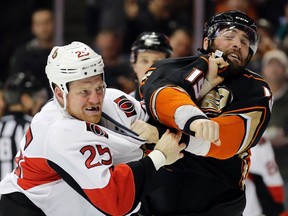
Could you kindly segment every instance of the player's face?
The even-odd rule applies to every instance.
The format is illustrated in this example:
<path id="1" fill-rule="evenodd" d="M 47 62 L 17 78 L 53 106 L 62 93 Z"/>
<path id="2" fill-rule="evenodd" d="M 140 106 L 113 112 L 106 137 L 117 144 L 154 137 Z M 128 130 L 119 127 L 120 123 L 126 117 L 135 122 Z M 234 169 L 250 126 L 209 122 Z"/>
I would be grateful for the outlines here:
<path id="1" fill-rule="evenodd" d="M 244 67 L 248 62 L 249 50 L 250 42 L 248 37 L 246 33 L 238 29 L 234 28 L 232 29 L 225 29 L 220 31 L 218 36 L 214 39 L 211 45 L 210 50 L 214 51 L 217 49 L 222 51 L 226 57 L 229 64 L 232 68 Z"/>
<path id="2" fill-rule="evenodd" d="M 279 85 L 279 83 L 287 82 L 286 81 L 286 77 L 287 79 L 286 73 L 286 69 L 284 65 L 278 60 L 274 58 L 273 60 L 273 58 L 266 63 L 268 64 L 263 65 L 262 70 L 262 74 L 266 81 L 270 84 L 275 84 Z"/>
<path id="3" fill-rule="evenodd" d="M 54 33 L 54 24 L 53 15 L 50 11 L 46 10 L 41 10 L 34 13 L 32 19 L 33 23 L 32 24 L 32 29 L 33 33 L 38 39 L 43 40 L 51 40 L 52 37 L 53 39 Z"/>
<path id="4" fill-rule="evenodd" d="M 137 57 L 137 61 L 133 65 L 132 64 L 135 74 L 136 72 L 138 80 L 140 83 L 145 73 L 150 66 L 158 61 L 162 60 L 162 59 L 166 58 L 166 53 L 161 52 L 157 51 L 150 50 L 147 50 L 143 51 L 139 51 Z"/>
<path id="5" fill-rule="evenodd" d="M 81 80 L 74 81 L 69 84 L 69 92 L 67 95 L 67 106 L 66 111 L 72 116 L 78 119 L 89 122 L 95 123 L 99 123 L 101 118 L 103 102 L 105 91 L 106 84 L 103 81 L 101 75 L 97 75 Z"/>
<path id="6" fill-rule="evenodd" d="M 177 30 L 169 39 L 171 46 L 173 49 L 172 57 L 182 57 L 189 56 L 191 55 L 192 39 L 185 31 L 181 30 Z"/>

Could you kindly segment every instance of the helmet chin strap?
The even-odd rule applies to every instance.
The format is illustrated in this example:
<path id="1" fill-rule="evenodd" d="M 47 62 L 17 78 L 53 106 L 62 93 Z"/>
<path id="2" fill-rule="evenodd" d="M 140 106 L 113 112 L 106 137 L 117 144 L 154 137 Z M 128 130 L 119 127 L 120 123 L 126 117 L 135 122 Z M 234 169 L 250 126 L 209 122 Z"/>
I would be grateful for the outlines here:
<path id="1" fill-rule="evenodd" d="M 56 101 L 58 106 L 62 111 L 67 112 L 66 110 L 67 106 L 67 96 L 66 98 L 67 94 L 66 92 L 63 92 L 63 103 L 64 101 L 63 107 L 61 104 L 55 95 L 54 94 L 54 98 Z"/>
<path id="2" fill-rule="evenodd" d="M 62 106 L 54 94 L 54 99 L 56 103 L 65 116 L 69 118 L 75 118 L 69 114 L 66 109 L 67 107 L 67 102 L 66 95 L 69 93 L 63 92 L 63 96 L 64 104 L 63 108 Z"/>
<path id="3" fill-rule="evenodd" d="M 63 92 L 63 96 L 64 104 L 63 108 L 60 108 L 64 111 L 66 111 L 67 103 L 67 96 L 66 98 L 67 94 L 66 92 Z"/>

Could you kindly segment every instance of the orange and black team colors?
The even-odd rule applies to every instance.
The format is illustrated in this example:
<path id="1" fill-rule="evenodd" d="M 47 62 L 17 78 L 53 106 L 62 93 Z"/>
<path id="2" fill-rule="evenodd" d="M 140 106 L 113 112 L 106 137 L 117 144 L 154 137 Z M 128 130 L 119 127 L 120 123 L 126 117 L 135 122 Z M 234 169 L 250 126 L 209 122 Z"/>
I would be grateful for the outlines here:
<path id="1" fill-rule="evenodd" d="M 201 98 L 200 93 L 208 67 L 208 55 L 201 53 L 196 56 L 174 59 L 166 59 L 153 65 L 147 72 L 141 84 L 141 92 L 146 104 L 149 113 L 155 121 L 170 127 L 182 130 L 187 135 L 193 135 L 189 128 L 190 123 L 196 119 L 209 118 L 219 124 L 221 146 L 210 145 L 204 154 L 190 153 L 188 147 L 184 157 L 167 169 L 163 169 L 155 184 L 160 187 L 144 199 L 142 208 L 147 212 L 162 215 L 172 215 L 179 214 L 200 215 L 199 212 L 205 212 L 209 215 L 211 210 L 217 216 L 217 208 L 227 210 L 226 214 L 221 209 L 221 215 L 236 215 L 245 208 L 244 183 L 250 164 L 250 148 L 256 145 L 261 137 L 270 119 L 272 102 L 272 96 L 268 85 L 260 76 L 244 68 L 242 72 L 237 76 L 226 77 L 224 81 Z M 180 123 L 175 117 L 175 113 L 182 107 L 187 105 L 196 107 L 189 114 L 183 111 Z M 190 140 L 193 136 L 187 136 L 187 144 L 194 145 Z M 228 67 L 225 73 L 230 72 Z"/>
<path id="2" fill-rule="evenodd" d="M 190 123 L 192 120 L 202 118 L 211 118 L 219 124 L 222 144 L 220 147 L 212 145 L 207 156 L 222 159 L 228 158 L 253 146 L 258 142 L 270 118 L 270 108 L 272 105 L 272 95 L 268 85 L 259 75 L 250 71 L 246 70 L 239 77 L 226 79 L 226 80 L 202 98 L 199 97 L 199 92 L 204 81 L 205 73 L 208 68 L 208 59 L 206 54 L 198 57 L 188 57 L 181 59 L 167 59 L 149 69 L 146 74 L 147 79 L 142 82 L 141 89 L 143 93 L 149 113 L 153 118 L 163 124 L 173 128 L 180 129 L 185 133 L 190 135 L 192 134 L 188 127 L 180 128 L 174 118 L 174 115 L 178 107 L 186 105 L 192 105 L 200 108 L 204 113 L 198 113 L 185 124 Z M 228 149 L 226 145 L 230 145 Z"/>

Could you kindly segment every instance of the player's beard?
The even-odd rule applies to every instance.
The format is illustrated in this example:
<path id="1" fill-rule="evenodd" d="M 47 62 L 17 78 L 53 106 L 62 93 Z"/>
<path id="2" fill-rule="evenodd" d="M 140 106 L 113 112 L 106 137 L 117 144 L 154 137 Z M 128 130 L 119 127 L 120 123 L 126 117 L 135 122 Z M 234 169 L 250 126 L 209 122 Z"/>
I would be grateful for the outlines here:
<path id="1" fill-rule="evenodd" d="M 229 69 L 226 71 L 222 73 L 221 73 L 223 77 L 227 78 L 228 77 L 234 77 L 238 76 L 243 73 L 248 62 L 248 57 L 245 58 L 247 59 L 241 59 L 241 63 L 239 64 L 233 61 L 228 58 L 227 59 L 227 54 L 228 54 L 234 51 L 232 50 L 224 51 L 215 46 L 213 42 L 208 46 L 207 53 L 214 52 L 217 50 L 219 50 L 223 52 L 222 58 L 229 63 Z"/>

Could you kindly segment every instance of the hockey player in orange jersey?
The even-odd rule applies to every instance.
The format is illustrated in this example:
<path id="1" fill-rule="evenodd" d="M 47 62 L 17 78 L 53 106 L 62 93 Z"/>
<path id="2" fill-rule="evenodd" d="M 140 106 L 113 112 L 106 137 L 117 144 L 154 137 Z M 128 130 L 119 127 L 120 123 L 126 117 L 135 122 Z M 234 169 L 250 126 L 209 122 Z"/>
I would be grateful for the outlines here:
<path id="1" fill-rule="evenodd" d="M 272 95 L 268 85 L 259 75 L 245 68 L 256 51 L 258 42 L 257 28 L 255 22 L 244 13 L 237 11 L 227 11 L 211 17 L 204 25 L 203 40 L 203 45 L 197 56 L 163 60 L 151 66 L 146 73 L 141 84 L 141 93 L 144 99 L 149 113 L 156 122 L 181 131 L 188 136 L 183 136 L 188 146 L 185 152 L 185 157 L 174 164 L 161 170 L 155 185 L 161 187 L 151 193 L 143 200 L 141 214 L 146 215 L 183 215 L 212 216 L 216 215 L 227 216 L 241 216 L 245 207 L 245 187 L 244 182 L 248 172 L 250 163 L 250 148 L 257 144 L 266 128 L 270 118 L 272 105 Z M 216 69 L 216 73 L 209 73 Z"/>

